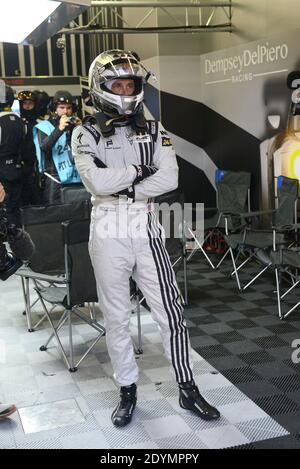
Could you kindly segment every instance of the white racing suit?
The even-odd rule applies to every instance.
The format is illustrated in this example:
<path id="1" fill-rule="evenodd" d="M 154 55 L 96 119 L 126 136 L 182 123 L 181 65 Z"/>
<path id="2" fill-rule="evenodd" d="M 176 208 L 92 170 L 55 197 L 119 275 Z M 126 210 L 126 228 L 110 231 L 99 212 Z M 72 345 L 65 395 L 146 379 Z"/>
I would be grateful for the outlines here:
<path id="1" fill-rule="evenodd" d="M 160 124 L 151 120 L 148 124 L 148 134 L 138 137 L 130 126 L 116 126 L 114 136 L 103 138 L 97 125 L 85 124 L 74 129 L 72 139 L 72 149 L 76 165 L 86 189 L 92 194 L 92 212 L 89 249 L 97 283 L 99 304 L 104 316 L 107 345 L 113 368 L 115 381 L 121 386 L 127 386 L 138 381 L 138 372 L 129 327 L 131 309 L 129 280 L 132 275 L 146 299 L 154 319 L 158 324 L 166 355 L 172 365 L 177 383 L 193 380 L 190 342 L 182 313 L 183 309 L 181 297 L 170 261 L 164 245 L 161 227 L 149 199 L 170 191 L 176 189 L 178 184 L 178 169 L 175 153 L 166 132 Z M 135 200 L 132 204 L 126 196 L 117 197 L 112 195 L 131 186 L 136 178 L 137 172 L 134 165 L 154 165 L 159 171 L 135 185 Z M 108 168 L 98 168 L 93 159 L 98 158 Z"/>

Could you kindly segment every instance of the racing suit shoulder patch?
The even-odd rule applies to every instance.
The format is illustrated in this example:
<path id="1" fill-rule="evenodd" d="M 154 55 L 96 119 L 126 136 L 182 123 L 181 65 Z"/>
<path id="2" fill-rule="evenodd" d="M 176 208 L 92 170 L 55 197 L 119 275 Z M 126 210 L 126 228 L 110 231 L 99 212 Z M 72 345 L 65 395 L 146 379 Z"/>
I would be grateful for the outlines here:
<path id="1" fill-rule="evenodd" d="M 150 120 L 148 121 L 147 122 L 148 126 L 148 130 L 150 134 L 153 138 L 154 143 L 155 142 L 157 141 L 158 133 L 158 121 Z"/>
<path id="2" fill-rule="evenodd" d="M 172 146 L 172 143 L 170 137 L 166 136 L 162 136 L 162 146 Z"/>
<path id="3" fill-rule="evenodd" d="M 93 136 L 95 140 L 97 145 L 98 145 L 99 141 L 100 141 L 101 135 L 96 128 L 89 123 L 87 123 L 83 125 L 84 129 L 85 129 Z"/>

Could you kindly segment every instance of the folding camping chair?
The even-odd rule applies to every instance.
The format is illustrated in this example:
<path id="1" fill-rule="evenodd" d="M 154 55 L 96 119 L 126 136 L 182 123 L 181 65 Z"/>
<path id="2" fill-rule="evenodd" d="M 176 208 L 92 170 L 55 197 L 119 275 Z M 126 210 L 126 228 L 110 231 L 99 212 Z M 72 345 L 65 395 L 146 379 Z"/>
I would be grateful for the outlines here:
<path id="1" fill-rule="evenodd" d="M 270 256 L 271 249 L 275 251 L 281 247 L 286 247 L 293 244 L 295 240 L 295 232 L 297 228 L 290 229 L 291 225 L 295 225 L 297 214 L 297 204 L 299 180 L 280 175 L 277 179 L 277 208 L 273 210 L 244 213 L 245 218 L 252 220 L 252 224 L 246 226 L 244 230 L 238 234 L 229 233 L 225 235 L 226 242 L 230 246 L 231 250 L 236 249 L 237 253 L 236 257 L 232 256 L 233 266 L 233 271 L 231 275 L 235 277 L 239 290 L 243 291 L 251 285 L 266 271 L 273 265 Z M 257 260 L 262 267 L 254 277 L 242 286 L 240 276 L 240 270 L 247 265 L 252 260 Z M 261 218 L 267 215 L 271 216 L 271 222 L 266 225 L 265 221 L 261 224 Z M 237 265 L 241 255 L 247 256 L 245 260 Z M 254 228 L 254 221 L 258 224 L 258 228 Z"/>
<path id="2" fill-rule="evenodd" d="M 204 239 L 200 240 L 191 227 L 187 227 L 187 233 L 194 242 L 195 246 L 188 256 L 187 261 L 191 259 L 198 250 L 202 253 L 212 269 L 218 268 L 223 262 L 226 257 L 231 251 L 230 247 L 225 248 L 225 253 L 216 266 L 214 264 L 208 255 L 205 249 L 205 243 L 213 236 L 217 236 L 223 239 L 225 232 L 237 232 L 241 230 L 245 223 L 245 219 L 241 219 L 240 214 L 250 210 L 250 194 L 251 174 L 247 172 L 235 172 L 218 169 L 215 174 L 215 178 L 217 194 L 217 207 L 204 208 L 204 212 L 208 213 L 213 211 L 217 212 L 214 215 L 204 220 Z"/>
<path id="3" fill-rule="evenodd" d="M 32 325 L 32 307 L 37 303 L 38 298 L 31 305 L 30 294 L 30 279 L 36 287 L 42 282 L 60 284 L 65 284 L 64 271 L 64 252 L 62 244 L 61 222 L 71 219 L 89 219 L 89 203 L 85 201 L 75 203 L 56 205 L 23 207 L 21 210 L 22 222 L 24 228 L 30 235 L 35 245 L 35 251 L 33 256 L 27 265 L 19 269 L 15 274 L 21 277 L 25 307 L 25 311 L 29 332 L 33 332 L 40 324 L 44 320 L 45 315 L 34 325 Z"/>
<path id="4" fill-rule="evenodd" d="M 42 304 L 47 318 L 51 327 L 52 332 L 46 343 L 40 347 L 40 351 L 46 351 L 51 340 L 55 337 L 60 351 L 67 366 L 70 372 L 76 372 L 79 365 L 98 342 L 105 334 L 105 329 L 96 319 L 94 308 L 89 308 L 89 316 L 80 310 L 80 305 L 86 303 L 93 304 L 98 301 L 95 277 L 88 250 L 89 230 L 89 220 L 84 220 L 76 221 L 75 220 L 62 223 L 63 236 L 62 243 L 64 250 L 64 262 L 65 286 L 51 285 L 47 287 L 42 287 L 38 286 L 35 288 Z M 75 362 L 74 355 L 72 319 L 75 315 L 98 332 L 98 334 L 91 344 L 79 359 Z M 45 304 L 48 303 L 53 306 L 62 306 L 64 311 L 58 323 L 55 325 Z M 69 339 L 68 344 L 69 354 L 69 358 L 59 336 L 59 331 L 67 321 L 69 328 Z"/>
<path id="5" fill-rule="evenodd" d="M 299 294 L 295 292 L 295 289 L 300 283 L 299 271 L 300 267 L 300 247 L 280 247 L 271 251 L 270 255 L 270 259 L 275 272 L 276 289 L 278 313 L 280 320 L 285 319 L 300 305 Z M 284 278 L 287 274 L 290 285 L 285 289 L 283 289 L 282 285 Z M 295 294 L 294 298 L 291 297 L 294 292 Z M 295 229 L 291 226 L 291 230 Z"/>
<path id="6" fill-rule="evenodd" d="M 66 185 L 62 186 L 60 191 L 61 195 L 61 203 L 63 204 L 68 203 L 72 203 L 85 200 L 90 201 L 91 195 L 86 191 L 85 187 L 81 184 L 68 184 L 70 185 Z"/>

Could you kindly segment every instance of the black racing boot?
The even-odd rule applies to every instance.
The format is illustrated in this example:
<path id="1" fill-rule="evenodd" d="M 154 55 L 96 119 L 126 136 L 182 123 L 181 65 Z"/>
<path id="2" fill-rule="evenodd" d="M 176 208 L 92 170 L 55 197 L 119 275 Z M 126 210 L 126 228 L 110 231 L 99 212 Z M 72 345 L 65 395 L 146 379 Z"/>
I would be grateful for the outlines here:
<path id="1" fill-rule="evenodd" d="M 187 409 L 192 411 L 205 420 L 215 420 L 220 418 L 220 414 L 218 410 L 212 406 L 204 399 L 194 381 L 188 381 L 190 382 L 180 383 L 179 386 L 179 403 L 182 408 Z"/>
<path id="2" fill-rule="evenodd" d="M 136 403 L 137 399 L 137 388 L 135 383 L 131 384 L 133 385 L 128 386 L 124 386 L 120 388 L 120 401 L 119 403 L 113 412 L 111 418 L 114 425 L 118 427 L 123 427 L 130 423 Z"/>

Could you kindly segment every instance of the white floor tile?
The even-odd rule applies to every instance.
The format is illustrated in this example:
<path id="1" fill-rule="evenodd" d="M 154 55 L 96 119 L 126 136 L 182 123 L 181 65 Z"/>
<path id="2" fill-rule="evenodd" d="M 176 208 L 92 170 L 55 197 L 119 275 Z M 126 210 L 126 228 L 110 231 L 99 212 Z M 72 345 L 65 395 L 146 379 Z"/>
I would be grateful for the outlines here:
<path id="1" fill-rule="evenodd" d="M 247 400 L 226 405 L 218 407 L 220 412 L 230 423 L 235 424 L 245 421 L 267 418 L 267 414 L 253 402 L 248 399 Z"/>
<path id="2" fill-rule="evenodd" d="M 212 422 L 204 421 L 189 411 L 180 408 L 178 402 L 178 389 L 165 359 L 160 335 L 147 310 L 142 312 L 143 336 L 143 354 L 137 360 L 140 370 L 137 407 L 130 425 L 123 429 L 116 428 L 112 425 L 111 416 L 118 399 L 118 391 L 114 382 L 112 369 L 107 352 L 105 340 L 101 340 L 80 366 L 77 373 L 68 373 L 54 340 L 47 352 L 40 352 L 39 347 L 48 337 L 50 330 L 46 321 L 32 334 L 28 334 L 26 319 L 21 313 L 24 308 L 19 279 L 13 276 L 6 282 L 0 284 L 0 306 L 1 312 L 0 343 L 4 344 L 5 352 L 0 359 L 0 398 L 17 404 L 19 412 L 12 415 L 10 419 L 0 422 L 0 448 L 60 448 L 113 449 L 130 448 L 140 449 L 181 448 L 225 448 L 263 439 L 279 437 L 288 433 L 219 373 L 214 373 L 214 369 L 193 349 L 192 354 L 195 365 L 195 380 L 208 401 L 219 406 L 222 416 L 220 420 Z M 76 323 L 74 337 L 78 354 L 85 346 L 86 340 L 90 335 L 90 327 Z M 68 331 L 66 327 L 61 334 L 64 343 L 68 343 Z M 132 332 L 137 333 L 135 314 L 132 318 Z"/>
<path id="3" fill-rule="evenodd" d="M 19 413 L 25 433 L 33 433 L 50 430 L 69 425 L 84 422 L 84 418 L 75 400 L 67 400 L 63 401 L 37 405 L 30 407 L 19 408 Z"/>
<path id="4" fill-rule="evenodd" d="M 228 425 L 215 428 L 208 430 L 203 430 L 196 433 L 197 435 L 206 446 L 211 449 L 219 449 L 234 446 L 245 444 L 249 443 L 249 441 L 234 425 Z"/>
<path id="5" fill-rule="evenodd" d="M 74 435 L 66 437 L 61 438 L 61 443 L 64 449 L 106 449 L 111 448 L 107 441 L 102 431 L 100 429 L 92 432 L 84 433 L 79 434 L 81 435 Z"/>
<path id="6" fill-rule="evenodd" d="M 190 428 L 179 415 L 171 415 L 171 416 L 153 419 L 146 421 L 142 421 L 143 426 L 152 439 L 154 440 L 163 438 L 182 434 L 190 432 L 191 430 Z"/>

